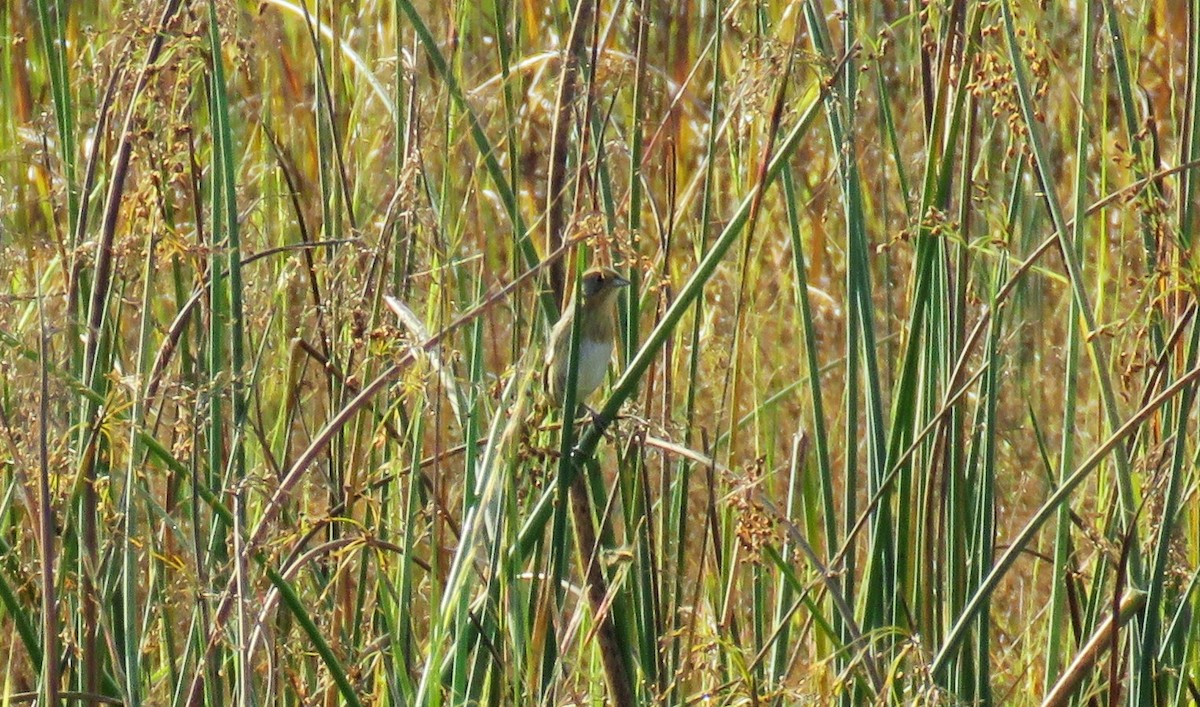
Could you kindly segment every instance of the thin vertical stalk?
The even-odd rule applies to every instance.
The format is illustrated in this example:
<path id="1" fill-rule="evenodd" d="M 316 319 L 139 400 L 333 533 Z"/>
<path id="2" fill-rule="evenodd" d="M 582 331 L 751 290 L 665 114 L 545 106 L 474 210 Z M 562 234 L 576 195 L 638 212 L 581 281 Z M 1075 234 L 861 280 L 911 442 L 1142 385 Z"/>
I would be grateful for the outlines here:
<path id="1" fill-rule="evenodd" d="M 41 680 L 38 697 L 41 704 L 58 705 L 61 682 L 59 666 L 59 625 L 55 578 L 56 556 L 55 546 L 56 522 L 51 493 L 49 439 L 51 432 L 49 428 L 50 403 L 49 378 L 49 331 L 40 290 L 37 300 L 39 324 L 39 420 L 38 441 L 39 473 L 38 496 L 38 544 L 40 552 L 42 637 Z"/>
<path id="2" fill-rule="evenodd" d="M 1071 239 L 1076 255 L 1082 261 L 1085 231 L 1089 165 L 1088 151 L 1091 144 L 1091 132 L 1087 113 L 1093 95 L 1095 52 L 1095 18 L 1098 8 L 1094 0 L 1089 0 L 1084 9 L 1083 50 L 1081 61 L 1079 116 L 1076 129 L 1074 219 Z M 1045 685 L 1047 690 L 1056 682 L 1062 664 L 1061 659 L 1066 621 L 1064 616 L 1066 583 L 1072 580 L 1068 577 L 1071 521 L 1069 505 L 1064 504 L 1058 511 L 1055 534 L 1053 578 L 1048 616 Z M 1063 400 L 1062 436 L 1057 477 L 1058 484 L 1074 466 L 1076 435 L 1072 433 L 1076 428 L 1080 342 L 1080 330 L 1076 324 L 1080 319 L 1080 308 L 1073 298 L 1070 306 Z"/>

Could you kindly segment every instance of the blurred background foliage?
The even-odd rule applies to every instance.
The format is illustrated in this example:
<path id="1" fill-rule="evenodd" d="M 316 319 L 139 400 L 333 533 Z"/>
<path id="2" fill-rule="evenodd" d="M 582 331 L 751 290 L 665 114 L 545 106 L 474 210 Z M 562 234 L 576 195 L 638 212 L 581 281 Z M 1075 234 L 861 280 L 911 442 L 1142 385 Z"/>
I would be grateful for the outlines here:
<path id="1" fill-rule="evenodd" d="M 7 699 L 130 704 L 583 704 L 606 699 L 596 611 L 612 617 L 641 704 L 1184 704 L 1198 700 L 1197 377 L 1196 169 L 1200 153 L 1200 14 L 1193 3 L 1153 0 L 933 2 L 701 1 L 142 0 L 101 3 L 10 0 L 0 3 L 0 618 L 8 630 Z M 590 403 L 617 419 L 604 434 L 583 426 L 572 458 L 535 399 L 544 339 L 576 270 L 598 261 L 630 275 L 610 389 Z M 585 602 L 556 480 L 581 472 L 590 485 L 609 602 Z"/>

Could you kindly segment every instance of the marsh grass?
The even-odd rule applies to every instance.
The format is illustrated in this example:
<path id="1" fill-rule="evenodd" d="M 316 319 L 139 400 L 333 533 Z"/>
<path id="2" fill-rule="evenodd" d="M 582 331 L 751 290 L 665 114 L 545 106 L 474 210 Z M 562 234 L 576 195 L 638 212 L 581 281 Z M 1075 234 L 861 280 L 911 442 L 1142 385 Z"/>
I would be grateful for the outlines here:
<path id="1" fill-rule="evenodd" d="M 24 0 L 0 5 L 0 485 L 0 617 L 8 630 L 5 699 L 132 704 L 579 704 L 611 700 L 612 645 L 635 677 L 630 702 L 672 704 L 1186 704 L 1198 700 L 1197 389 L 1200 369 L 1193 234 L 1200 141 L 1200 13 L 1184 3 L 907 3 L 727 2 L 475 3 L 176 0 L 82 4 Z M 620 303 L 618 362 L 591 419 L 566 429 L 538 396 L 543 341 L 577 272 L 593 262 L 615 263 L 634 283 Z M 590 515 L 598 546 L 574 552 L 572 526 Z M 589 500 L 572 520 L 565 494 L 575 482 Z"/>

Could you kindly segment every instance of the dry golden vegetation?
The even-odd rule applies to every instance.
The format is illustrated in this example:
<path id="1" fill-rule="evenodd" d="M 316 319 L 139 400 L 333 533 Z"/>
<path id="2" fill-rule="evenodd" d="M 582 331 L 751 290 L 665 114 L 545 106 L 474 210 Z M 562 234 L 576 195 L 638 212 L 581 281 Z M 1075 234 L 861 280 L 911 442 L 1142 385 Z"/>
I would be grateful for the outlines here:
<path id="1" fill-rule="evenodd" d="M 818 2 L 814 0 L 461 0 L 114 0 L 7 0 L 0 9 L 0 620 L 7 629 L 6 700 L 130 704 L 911 704 L 1182 705 L 1200 701 L 1198 453 L 1197 179 L 1200 150 L 1200 10 L 1173 0 Z M 598 262 L 624 274 L 612 371 L 580 425 L 564 425 L 539 388 L 545 340 L 578 273 Z"/>

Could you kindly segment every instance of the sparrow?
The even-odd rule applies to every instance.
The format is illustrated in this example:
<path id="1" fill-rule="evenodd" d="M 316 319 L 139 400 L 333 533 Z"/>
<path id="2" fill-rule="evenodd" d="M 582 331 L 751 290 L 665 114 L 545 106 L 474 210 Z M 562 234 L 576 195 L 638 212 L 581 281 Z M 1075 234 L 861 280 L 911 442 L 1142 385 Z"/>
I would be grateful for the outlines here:
<path id="1" fill-rule="evenodd" d="M 551 331 L 545 359 L 544 386 L 551 400 L 559 407 L 563 404 L 566 391 L 574 316 L 577 309 L 580 319 L 575 396 L 575 401 L 580 404 L 603 383 L 613 353 L 615 336 L 614 307 L 620 289 L 631 283 L 611 268 L 597 267 L 584 272 L 579 288 Z M 583 297 L 579 307 L 575 305 L 575 296 Z"/>

